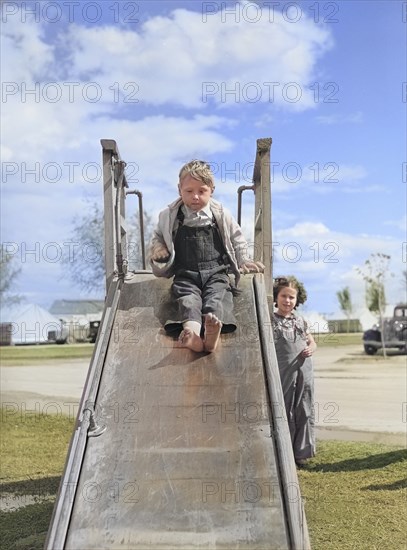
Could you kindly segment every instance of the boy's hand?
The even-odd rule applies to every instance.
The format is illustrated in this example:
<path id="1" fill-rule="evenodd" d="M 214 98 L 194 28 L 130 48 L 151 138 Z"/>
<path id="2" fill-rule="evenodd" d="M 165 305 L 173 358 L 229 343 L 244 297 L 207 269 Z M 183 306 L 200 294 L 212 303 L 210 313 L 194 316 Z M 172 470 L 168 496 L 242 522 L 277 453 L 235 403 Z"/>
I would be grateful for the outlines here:
<path id="1" fill-rule="evenodd" d="M 265 267 L 261 262 L 257 261 L 247 261 L 242 264 L 241 263 L 240 269 L 241 273 L 245 274 L 252 273 L 260 273 L 264 272 Z"/>
<path id="2" fill-rule="evenodd" d="M 167 262 L 170 257 L 170 254 L 167 248 L 164 244 L 160 243 L 156 243 L 152 248 L 151 253 L 151 259 L 154 261 L 158 262 L 163 263 Z"/>

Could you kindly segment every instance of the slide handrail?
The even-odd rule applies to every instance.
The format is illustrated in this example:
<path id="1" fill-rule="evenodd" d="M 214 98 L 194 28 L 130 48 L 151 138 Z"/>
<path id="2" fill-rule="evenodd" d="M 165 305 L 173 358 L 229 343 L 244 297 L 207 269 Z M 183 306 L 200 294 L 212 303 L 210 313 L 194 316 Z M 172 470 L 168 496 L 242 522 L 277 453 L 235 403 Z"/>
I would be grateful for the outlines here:
<path id="1" fill-rule="evenodd" d="M 83 459 L 85 453 L 88 437 L 102 433 L 103 426 L 97 434 L 94 429 L 94 410 L 100 382 L 120 296 L 122 281 L 116 278 L 110 286 L 95 346 L 91 360 L 79 408 L 73 435 L 70 444 L 64 469 L 45 545 L 45 550 L 64 550 L 69 524 L 76 496 Z"/>
<path id="2" fill-rule="evenodd" d="M 272 295 L 272 222 L 271 199 L 270 158 L 270 151 L 272 142 L 272 138 L 259 138 L 257 142 L 253 173 L 253 184 L 250 186 L 243 185 L 238 188 L 238 200 L 237 221 L 241 226 L 242 208 L 242 193 L 247 190 L 252 190 L 255 195 L 254 228 L 254 259 L 261 262 L 265 265 L 264 276 L 265 284 L 268 296 Z"/>
<path id="3" fill-rule="evenodd" d="M 255 275 L 254 283 L 260 342 L 262 350 L 263 361 L 270 404 L 272 427 L 272 434 L 275 440 L 278 458 L 277 463 L 291 545 L 292 550 L 310 550 L 310 543 L 303 502 L 301 495 L 292 447 L 289 428 L 286 417 L 284 398 L 280 379 L 277 358 L 274 343 L 272 325 L 269 312 L 265 282 L 262 275 Z"/>

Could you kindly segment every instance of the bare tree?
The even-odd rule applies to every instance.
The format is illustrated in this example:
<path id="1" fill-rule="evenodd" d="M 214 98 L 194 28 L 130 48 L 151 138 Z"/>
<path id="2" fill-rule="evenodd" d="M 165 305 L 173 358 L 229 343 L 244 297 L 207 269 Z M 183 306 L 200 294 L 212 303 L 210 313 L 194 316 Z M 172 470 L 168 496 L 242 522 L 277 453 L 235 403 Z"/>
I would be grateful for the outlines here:
<path id="1" fill-rule="evenodd" d="M 344 289 L 339 291 L 336 293 L 339 303 L 342 312 L 346 315 L 347 319 L 347 331 L 349 334 L 350 325 L 350 321 L 353 311 L 353 305 L 351 299 L 350 291 L 349 287 L 345 287 Z"/>
<path id="2" fill-rule="evenodd" d="M 16 267 L 16 258 L 8 254 L 7 253 L 3 245 L 1 245 L 0 272 L 0 302 L 2 306 L 12 305 L 21 302 L 23 298 L 19 295 L 13 293 L 13 288 L 18 277 L 21 271 L 21 267 Z"/>
<path id="3" fill-rule="evenodd" d="M 402 276 L 402 289 L 403 289 L 405 296 L 407 293 L 407 270 L 404 270 Z"/>
<path id="4" fill-rule="evenodd" d="M 369 310 L 379 316 L 382 347 L 384 358 L 386 355 L 384 337 L 384 316 L 386 303 L 385 290 L 385 279 L 389 274 L 389 265 L 391 257 L 383 253 L 371 254 L 370 259 L 366 260 L 363 268 L 357 268 L 357 272 L 361 275 L 367 285 L 366 290 L 366 304 Z"/>
<path id="5" fill-rule="evenodd" d="M 104 247 L 104 225 L 103 212 L 96 203 L 93 203 L 86 214 L 74 217 L 70 251 L 70 255 L 63 258 L 63 263 L 66 268 L 69 277 L 82 291 L 103 294 L 105 282 Z M 141 252 L 139 218 L 135 212 L 129 219 L 128 242 L 129 266 L 130 270 L 142 268 L 142 256 Z M 151 216 L 144 212 L 144 229 L 146 242 L 150 239 L 153 227 Z"/>

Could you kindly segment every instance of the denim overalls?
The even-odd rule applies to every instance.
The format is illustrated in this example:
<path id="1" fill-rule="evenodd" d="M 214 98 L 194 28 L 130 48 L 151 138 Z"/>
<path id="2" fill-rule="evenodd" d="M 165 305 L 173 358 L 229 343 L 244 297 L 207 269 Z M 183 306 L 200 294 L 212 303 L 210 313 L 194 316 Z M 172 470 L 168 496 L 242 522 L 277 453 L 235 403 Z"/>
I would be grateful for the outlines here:
<path id="1" fill-rule="evenodd" d="M 315 456 L 314 409 L 314 387 L 313 362 L 311 357 L 304 357 L 300 354 L 306 346 L 307 334 L 304 318 L 294 315 L 286 319 L 274 312 L 273 321 L 274 340 L 287 417 L 295 459 L 309 458 Z"/>
<path id="2" fill-rule="evenodd" d="M 190 227 L 183 224 L 184 215 L 180 206 L 177 214 L 178 224 L 174 240 L 175 258 L 175 274 L 172 286 L 172 294 L 177 306 L 176 318 L 165 323 L 165 329 L 169 332 L 175 332 L 182 329 L 182 323 L 188 320 L 202 323 L 202 314 L 213 313 L 223 322 L 222 332 L 233 332 L 236 328 L 236 322 L 233 312 L 233 297 L 228 272 L 228 258 L 217 226 L 214 217 L 211 224 L 201 227 Z"/>

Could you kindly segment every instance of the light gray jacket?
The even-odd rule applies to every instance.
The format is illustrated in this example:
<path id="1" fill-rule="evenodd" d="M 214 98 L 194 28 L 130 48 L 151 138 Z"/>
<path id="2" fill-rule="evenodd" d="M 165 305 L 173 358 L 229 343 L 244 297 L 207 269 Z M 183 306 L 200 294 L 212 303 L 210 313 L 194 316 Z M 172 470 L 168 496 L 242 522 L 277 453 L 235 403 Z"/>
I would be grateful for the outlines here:
<path id="1" fill-rule="evenodd" d="M 239 267 L 245 262 L 249 260 L 246 240 L 243 235 L 241 229 L 228 210 L 223 207 L 221 203 L 211 198 L 209 203 L 210 207 L 219 229 L 224 246 L 229 259 L 231 270 L 235 277 L 235 281 L 236 287 L 239 281 L 240 277 Z M 166 246 L 170 254 L 169 260 L 165 263 L 154 262 L 151 258 L 151 251 L 150 254 L 150 262 L 154 276 L 170 278 L 174 275 L 174 266 L 175 254 L 173 238 L 173 233 L 177 223 L 177 216 L 179 208 L 183 203 L 180 197 L 159 213 L 159 220 L 150 244 L 150 252 L 154 245 L 158 242 Z"/>

